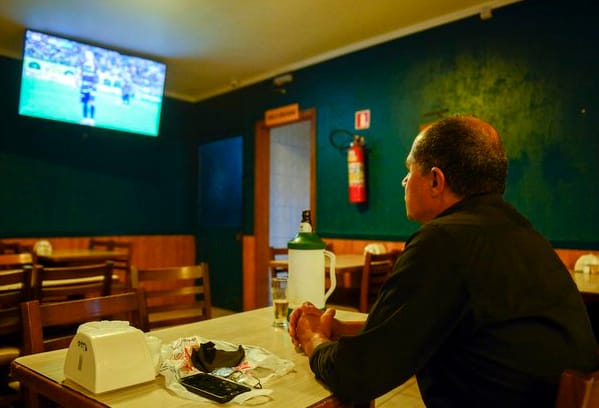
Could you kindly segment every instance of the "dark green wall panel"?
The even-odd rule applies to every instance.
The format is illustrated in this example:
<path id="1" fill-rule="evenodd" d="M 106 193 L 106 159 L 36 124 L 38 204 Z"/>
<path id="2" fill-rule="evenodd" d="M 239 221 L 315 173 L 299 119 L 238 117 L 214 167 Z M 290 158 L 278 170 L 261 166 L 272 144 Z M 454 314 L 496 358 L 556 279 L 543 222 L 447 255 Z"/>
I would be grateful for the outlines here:
<path id="1" fill-rule="evenodd" d="M 294 82 L 286 86 L 285 95 L 270 93 L 268 82 L 244 88 L 199 104 L 207 113 L 225 106 L 229 115 L 228 126 L 239 124 L 239 134 L 253 134 L 253 123 L 261 118 L 265 109 L 297 102 L 303 108 L 315 107 L 317 111 L 317 197 L 318 231 L 325 236 L 406 239 L 418 226 L 406 220 L 401 180 L 405 174 L 404 160 L 420 125 L 435 118 L 430 112 L 471 113 L 486 119 L 496 126 L 504 138 L 510 164 L 506 198 L 524 213 L 540 231 L 557 245 L 577 247 L 599 247 L 599 184 L 596 176 L 599 172 L 599 126 L 599 31 L 596 27 L 599 7 L 594 1 L 529 0 L 494 10 L 492 19 L 483 21 L 477 16 L 412 35 L 294 72 Z M 345 158 L 329 144 L 329 132 L 339 128 L 353 130 L 354 111 L 371 108 L 372 128 L 360 133 L 366 137 L 368 149 L 368 203 L 362 207 L 348 203 Z"/>
<path id="2" fill-rule="evenodd" d="M 0 86 L 5 90 L 0 105 L 0 212 L 3 216 L 0 222 L 0 236 L 65 236 L 116 234 L 164 234 L 193 232 L 195 185 L 193 150 L 187 148 L 195 131 L 191 124 L 193 104 L 166 99 L 164 103 L 160 137 L 155 138 L 22 117 L 17 114 L 20 61 L 3 58 L 0 62 Z"/>

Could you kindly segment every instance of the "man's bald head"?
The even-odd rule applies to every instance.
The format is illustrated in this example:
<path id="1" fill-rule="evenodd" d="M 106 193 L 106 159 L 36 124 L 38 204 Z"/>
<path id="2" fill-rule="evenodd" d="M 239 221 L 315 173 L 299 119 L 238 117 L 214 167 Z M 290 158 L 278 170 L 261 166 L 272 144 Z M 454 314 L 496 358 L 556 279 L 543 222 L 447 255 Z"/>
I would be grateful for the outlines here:
<path id="1" fill-rule="evenodd" d="M 507 159 L 501 139 L 496 129 L 486 122 L 478 118 L 471 116 L 460 115 L 445 118 L 434 123 L 422 131 L 415 140 L 410 153 L 409 159 L 414 161 L 423 173 L 429 172 L 435 166 L 443 171 L 448 187 L 457 195 L 463 197 L 485 193 L 496 193 L 503 194 L 507 176 Z"/>

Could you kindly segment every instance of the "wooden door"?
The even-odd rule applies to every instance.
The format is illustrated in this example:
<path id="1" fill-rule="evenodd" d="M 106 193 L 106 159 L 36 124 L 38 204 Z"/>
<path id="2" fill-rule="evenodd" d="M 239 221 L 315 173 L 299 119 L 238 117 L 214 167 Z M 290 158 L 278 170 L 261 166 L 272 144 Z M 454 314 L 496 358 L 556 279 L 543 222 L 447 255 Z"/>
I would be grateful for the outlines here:
<path id="1" fill-rule="evenodd" d="M 242 237 L 243 205 L 242 198 L 243 138 L 239 136 L 220 140 L 201 145 L 198 150 L 198 208 L 197 248 L 198 260 L 208 262 L 213 305 L 219 307 L 236 311 L 242 311 L 243 276 L 242 267 Z"/>

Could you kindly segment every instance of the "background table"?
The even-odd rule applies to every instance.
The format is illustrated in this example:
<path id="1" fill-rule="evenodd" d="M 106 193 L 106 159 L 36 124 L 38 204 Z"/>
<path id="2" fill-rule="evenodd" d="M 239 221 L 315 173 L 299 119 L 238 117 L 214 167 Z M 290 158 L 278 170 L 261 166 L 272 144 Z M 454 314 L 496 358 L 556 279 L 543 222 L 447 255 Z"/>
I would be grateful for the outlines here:
<path id="1" fill-rule="evenodd" d="M 336 254 L 335 266 L 335 270 L 337 278 L 337 287 L 352 288 L 359 287 L 360 279 L 364 264 L 365 259 L 363 254 Z M 269 266 L 276 267 L 283 267 L 288 268 L 288 259 L 281 259 L 279 260 L 272 260 L 269 262 Z M 325 257 L 326 265 L 327 267 L 329 263 L 329 259 Z"/>
<path id="2" fill-rule="evenodd" d="M 125 253 L 117 251 L 81 249 L 66 249 L 60 250 L 53 250 L 51 254 L 47 255 L 36 255 L 39 263 L 50 266 L 59 264 L 63 265 L 68 264 L 105 262 L 103 261 L 113 260 L 126 255 Z"/>

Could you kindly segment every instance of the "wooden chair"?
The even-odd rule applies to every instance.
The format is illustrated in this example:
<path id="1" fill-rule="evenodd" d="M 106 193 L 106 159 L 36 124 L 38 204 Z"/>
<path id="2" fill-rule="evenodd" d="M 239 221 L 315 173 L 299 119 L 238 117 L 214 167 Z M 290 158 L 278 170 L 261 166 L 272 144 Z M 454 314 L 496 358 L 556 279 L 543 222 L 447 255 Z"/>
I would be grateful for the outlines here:
<path id="1" fill-rule="evenodd" d="M 370 252 L 376 254 L 380 254 L 388 252 L 386 247 L 384 243 L 380 243 L 376 242 L 377 243 L 370 243 L 364 246 L 364 253 Z"/>
<path id="2" fill-rule="evenodd" d="M 11 380 L 9 373 L 10 362 L 22 354 L 22 327 L 20 315 L 20 303 L 31 299 L 31 275 L 35 264 L 33 255 L 28 253 L 8 254 L 0 255 L 0 406 L 9 406 L 20 400 L 20 395 L 18 391 L 10 386 Z"/>
<path id="3" fill-rule="evenodd" d="M 47 335 L 47 330 L 56 327 L 76 327 L 80 324 L 91 321 L 102 320 L 128 320 L 132 326 L 136 327 L 143 331 L 147 329 L 145 325 L 146 315 L 145 302 L 142 291 L 135 290 L 128 292 L 105 296 L 60 302 L 42 303 L 38 300 L 32 300 L 21 304 L 21 313 L 23 324 L 23 349 L 26 354 L 43 352 L 68 347 L 76 331 L 57 337 L 51 337 Z"/>
<path id="4" fill-rule="evenodd" d="M 42 302 L 59 301 L 86 297 L 101 296 L 106 296 L 111 294 L 113 264 L 109 261 L 101 264 L 65 266 L 55 267 L 40 267 L 36 269 L 33 280 L 34 294 L 34 298 Z"/>
<path id="5" fill-rule="evenodd" d="M 360 300 L 359 311 L 363 313 L 368 313 L 369 309 L 377 295 L 381 287 L 391 273 L 397 259 L 402 251 L 395 249 L 385 253 L 377 254 L 369 252 L 365 252 L 365 261 L 361 279 L 360 294 Z"/>
<path id="6" fill-rule="evenodd" d="M 203 262 L 198 265 L 190 266 L 171 267 L 140 269 L 132 266 L 132 283 L 134 288 L 142 288 L 145 294 L 147 315 L 147 325 L 148 329 L 194 322 L 211 318 L 212 310 L 210 291 L 209 269 L 207 263 Z"/>
<path id="7" fill-rule="evenodd" d="M 567 370 L 562 373 L 559 385 L 556 408 L 586 408 L 599 407 L 599 370 L 589 374 L 586 374 L 572 370 Z"/>
<path id="8" fill-rule="evenodd" d="M 586 408 L 599 407 L 599 370 L 589 373 L 583 373 L 576 370 L 567 369 L 562 373 L 558 389 L 556 404 L 555 408 Z"/>
<path id="9" fill-rule="evenodd" d="M 113 261 L 113 270 L 114 276 L 112 289 L 114 293 L 121 291 L 126 291 L 131 288 L 131 261 L 133 254 L 133 242 L 125 241 L 118 241 L 110 239 L 90 238 L 88 249 L 99 249 L 113 251 L 118 251 L 120 255 L 111 260 Z"/>
<path id="10" fill-rule="evenodd" d="M 270 253 L 270 261 L 284 260 L 288 260 L 288 248 L 283 248 L 269 247 Z M 271 277 L 276 277 L 281 274 L 287 275 L 288 271 L 288 264 L 283 265 L 279 265 L 269 264 L 269 268 L 271 273 Z"/>

